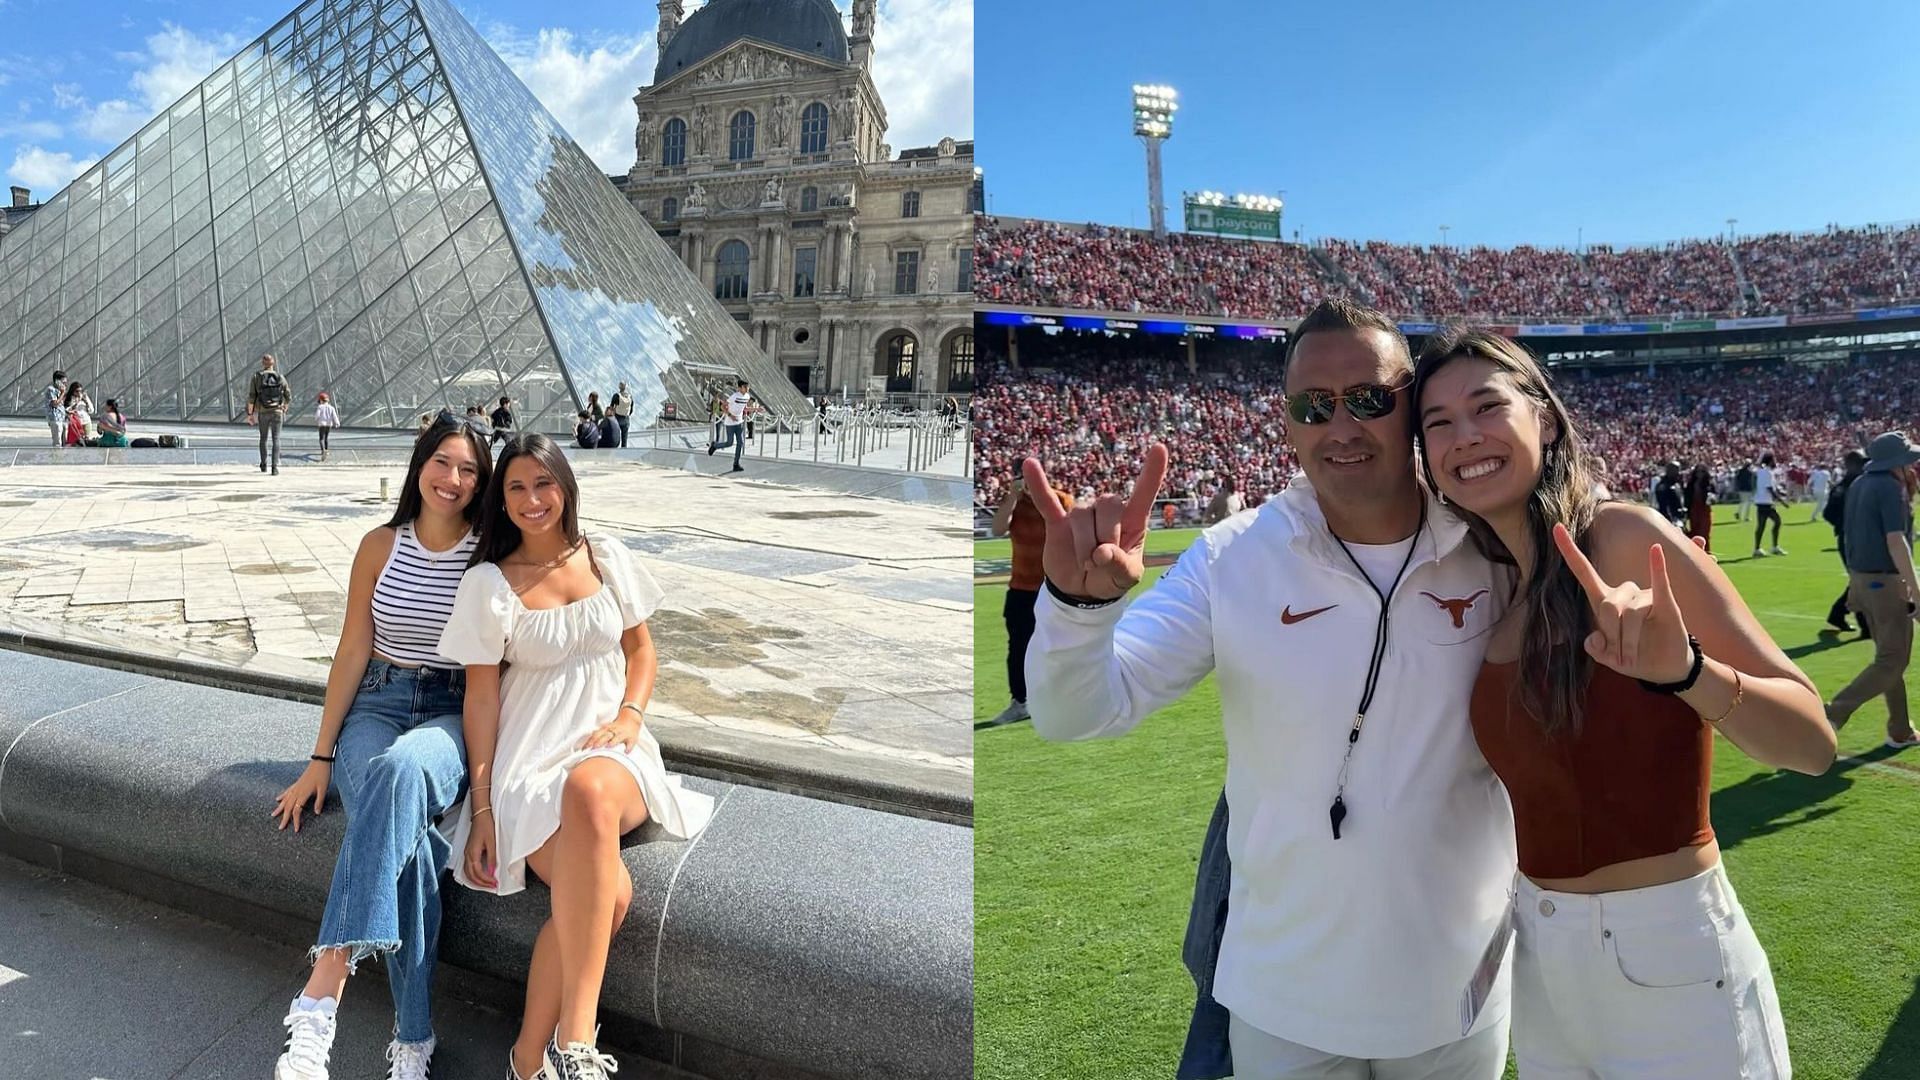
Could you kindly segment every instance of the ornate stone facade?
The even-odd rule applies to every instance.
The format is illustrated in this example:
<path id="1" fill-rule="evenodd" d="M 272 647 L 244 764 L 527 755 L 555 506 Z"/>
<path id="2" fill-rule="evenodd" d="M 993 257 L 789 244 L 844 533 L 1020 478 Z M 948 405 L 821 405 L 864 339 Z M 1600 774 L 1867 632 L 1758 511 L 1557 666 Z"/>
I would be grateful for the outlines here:
<path id="1" fill-rule="evenodd" d="M 974 175 L 972 143 L 952 140 L 895 155 L 885 141 L 888 117 L 872 80 L 874 0 L 855 0 L 844 49 L 830 43 L 821 54 L 772 44 L 751 25 L 700 26 L 701 38 L 726 43 L 637 92 L 636 160 L 624 186 L 628 198 L 800 390 L 816 395 L 927 397 L 971 392 L 973 360 L 971 270 Z M 681 0 L 659 0 L 662 55 L 683 27 Z M 736 5 L 714 0 L 685 23 L 729 18 Z"/>

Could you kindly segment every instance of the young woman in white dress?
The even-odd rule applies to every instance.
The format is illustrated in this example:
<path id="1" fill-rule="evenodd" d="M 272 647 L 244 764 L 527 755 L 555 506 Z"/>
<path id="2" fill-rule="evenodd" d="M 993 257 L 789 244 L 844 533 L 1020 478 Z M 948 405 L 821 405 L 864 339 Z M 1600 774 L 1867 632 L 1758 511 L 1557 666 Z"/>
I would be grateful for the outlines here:
<path id="1" fill-rule="evenodd" d="M 632 900 L 632 880 L 620 857 L 620 837 L 651 819 L 673 838 L 692 838 L 710 819 L 714 802 L 666 773 L 658 743 L 642 721 L 656 678 L 657 656 L 645 622 L 662 598 L 657 584 L 623 544 L 609 537 L 580 534 L 578 486 L 560 446 L 543 434 L 523 433 L 502 449 L 481 508 L 480 539 L 440 644 L 443 654 L 466 665 L 465 730 L 472 794 L 459 812 L 453 843 L 464 851 L 454 878 L 470 888 L 505 895 L 522 890 L 529 865 L 551 890 L 551 916 L 536 938 L 522 1028 L 512 1052 L 509 1076 L 518 1080 L 603 1080 L 616 1064 L 595 1049 L 597 1007 L 611 941 Z"/>

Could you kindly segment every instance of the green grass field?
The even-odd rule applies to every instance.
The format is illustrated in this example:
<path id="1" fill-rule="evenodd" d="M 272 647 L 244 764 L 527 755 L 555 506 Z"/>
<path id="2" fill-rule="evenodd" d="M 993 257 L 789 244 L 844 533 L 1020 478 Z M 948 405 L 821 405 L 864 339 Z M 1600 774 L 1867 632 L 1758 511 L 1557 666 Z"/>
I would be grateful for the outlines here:
<path id="1" fill-rule="evenodd" d="M 1217 694 L 1211 677 L 1185 699 L 1153 715 L 1126 738 L 1078 744 L 1045 744 L 1024 724 L 978 731 L 975 740 L 975 1075 L 985 1080 L 1171 1077 L 1194 995 L 1178 956 L 1201 838 L 1224 774 Z M 1841 734 L 1841 761 L 1818 779 L 1764 769 L 1722 740 L 1715 750 L 1713 820 L 1731 877 L 1769 955 L 1780 995 L 1797 1076 L 1803 1080 L 1912 1080 L 1920 1075 L 1920 877 L 1920 749 L 1894 755 L 1883 747 L 1885 710 L 1877 702 L 1858 713 Z M 1845 584 L 1827 525 L 1806 523 L 1806 506 L 1790 507 L 1782 538 L 1788 557 L 1744 559 L 1749 534 L 1723 511 L 1714 531 L 1725 569 L 1767 628 L 1829 698 L 1869 661 L 1871 644 L 1819 634 L 1828 606 Z M 976 587 L 975 719 L 991 717 L 1007 703 L 1001 585 Z M 1196 532 L 1151 533 L 1150 551 L 1182 551 Z M 983 569 L 1008 558 L 1005 540 L 976 545 Z"/>

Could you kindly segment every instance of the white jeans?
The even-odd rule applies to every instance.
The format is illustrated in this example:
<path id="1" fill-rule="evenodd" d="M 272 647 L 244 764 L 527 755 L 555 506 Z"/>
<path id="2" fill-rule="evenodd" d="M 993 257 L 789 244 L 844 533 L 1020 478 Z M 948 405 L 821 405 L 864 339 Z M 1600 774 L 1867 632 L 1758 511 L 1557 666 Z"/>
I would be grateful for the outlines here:
<path id="1" fill-rule="evenodd" d="M 1645 889 L 1586 895 L 1546 891 L 1520 877 L 1515 898 L 1517 935 L 1513 979 L 1513 1038 L 1520 1080 L 1782 1080 L 1792 1076 L 1787 1043 L 1768 961 L 1720 865 L 1691 878 Z"/>
<path id="2" fill-rule="evenodd" d="M 1234 1061 L 1234 1080 L 1499 1080 L 1505 1069 L 1508 1044 L 1508 1021 L 1504 1018 L 1498 1023 L 1490 1023 L 1469 1037 L 1408 1058 L 1369 1060 L 1334 1056 L 1284 1040 L 1244 1023 L 1238 1016 L 1229 1016 L 1229 1041 Z"/>

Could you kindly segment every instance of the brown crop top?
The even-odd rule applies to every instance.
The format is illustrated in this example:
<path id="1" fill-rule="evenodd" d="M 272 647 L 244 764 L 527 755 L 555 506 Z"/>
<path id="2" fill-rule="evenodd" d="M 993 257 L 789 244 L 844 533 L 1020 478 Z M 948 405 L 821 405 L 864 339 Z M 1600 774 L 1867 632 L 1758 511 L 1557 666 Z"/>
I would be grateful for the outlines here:
<path id="1" fill-rule="evenodd" d="M 1714 838 L 1709 812 L 1713 732 L 1694 710 L 1676 696 L 1646 692 L 1636 681 L 1595 662 L 1587 689 L 1582 730 L 1549 738 L 1510 692 L 1520 665 L 1485 663 L 1471 694 L 1470 718 L 1479 749 L 1507 789 L 1515 816 L 1519 871 L 1533 878 L 1575 878 L 1612 864 L 1704 844 Z"/>

